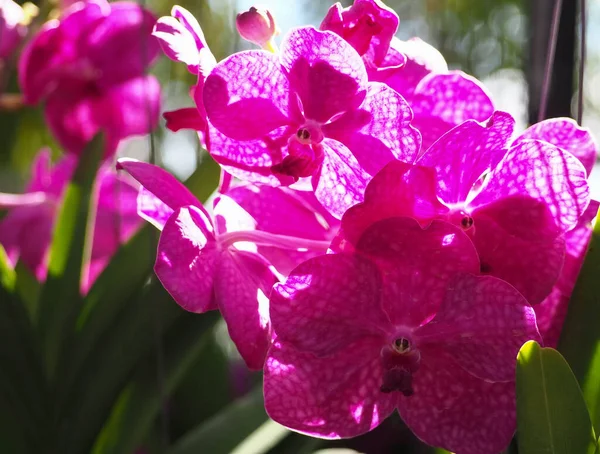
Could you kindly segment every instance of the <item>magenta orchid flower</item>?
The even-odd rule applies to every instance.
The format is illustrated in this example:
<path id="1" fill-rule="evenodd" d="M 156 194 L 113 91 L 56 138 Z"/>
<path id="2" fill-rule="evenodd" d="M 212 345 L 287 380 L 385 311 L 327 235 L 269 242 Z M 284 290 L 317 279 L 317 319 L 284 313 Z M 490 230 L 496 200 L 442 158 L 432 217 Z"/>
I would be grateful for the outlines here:
<path id="1" fill-rule="evenodd" d="M 279 56 L 258 50 L 237 53 L 220 62 L 207 78 L 204 88 L 204 103 L 210 123 L 210 153 L 230 173 L 241 178 L 273 184 L 289 185 L 302 178 L 310 178 L 317 198 L 335 217 L 340 217 L 348 207 L 361 200 L 365 185 L 372 175 L 393 158 L 411 162 L 419 151 L 420 135 L 410 124 L 412 113 L 403 98 L 384 84 L 368 82 L 365 66 L 359 54 L 339 36 L 330 32 L 321 32 L 311 27 L 294 29 L 284 38 Z"/>
<path id="2" fill-rule="evenodd" d="M 401 163 L 392 163 L 373 179 L 366 191 L 365 202 L 350 209 L 342 222 L 342 232 L 336 242 L 339 251 L 351 247 L 370 223 L 386 217 L 402 215 L 414 217 L 425 225 L 432 219 L 443 219 L 459 226 L 469 234 L 481 258 L 481 271 L 507 281 L 521 292 L 531 304 L 540 303 L 551 291 L 563 266 L 565 250 L 563 234 L 576 226 L 589 203 L 589 191 L 585 170 L 577 158 L 567 151 L 545 142 L 529 139 L 527 134 L 510 143 L 514 120 L 507 114 L 497 111 L 485 125 L 469 120 L 445 134 L 419 159 L 415 170 Z"/>
<path id="3" fill-rule="evenodd" d="M 356 245 L 356 253 L 331 254 L 309 260 L 294 270 L 285 282 L 275 286 L 271 296 L 271 318 L 277 336 L 265 363 L 265 405 L 270 418 L 294 430 L 323 438 L 352 437 L 373 429 L 396 409 L 412 431 L 425 442 L 461 454 L 498 453 L 507 446 L 515 430 L 516 412 L 514 394 L 515 359 L 520 346 L 529 339 L 540 339 L 533 310 L 519 292 L 502 280 L 489 276 L 479 276 L 479 261 L 472 242 L 462 230 L 443 221 L 432 221 L 425 230 L 414 219 L 395 217 L 377 222 L 366 230 Z"/>
<path id="4" fill-rule="evenodd" d="M 53 166 L 50 162 L 50 150 L 42 150 L 35 159 L 32 169 L 32 177 L 24 195 L 0 194 L 0 209 L 9 209 L 8 213 L 0 222 L 0 243 L 6 250 L 13 265 L 19 260 L 41 281 L 45 280 L 47 272 L 47 262 L 54 224 L 63 193 L 77 164 L 76 158 L 71 155 L 66 156 Z M 90 261 L 86 263 L 82 278 L 81 289 L 84 295 L 121 244 L 125 243 L 138 229 L 140 222 L 136 214 L 136 202 L 137 188 L 128 181 L 107 167 L 102 167 L 97 177 L 94 207 L 94 226 Z"/>
<path id="5" fill-rule="evenodd" d="M 196 108 L 186 108 L 164 113 L 168 129 L 175 131 L 182 129 L 193 129 L 201 132 L 201 139 L 204 143 L 206 139 L 208 123 L 206 117 L 202 96 L 205 79 L 217 63 L 207 44 L 203 32 L 198 22 L 192 14 L 182 7 L 176 5 L 172 8 L 171 16 L 162 17 L 156 22 L 153 32 L 166 56 L 172 60 L 185 64 L 190 72 L 198 76 L 197 84 L 191 89 L 191 95 L 196 104 Z"/>
<path id="6" fill-rule="evenodd" d="M 249 368 L 262 369 L 266 352 L 271 342 L 272 335 L 268 309 L 268 296 L 273 285 L 278 279 L 278 275 L 271 263 L 256 250 L 258 246 L 278 247 L 291 250 L 316 248 L 318 253 L 325 252 L 329 242 L 284 236 L 257 230 L 257 221 L 232 199 L 226 195 L 220 195 L 215 202 L 213 217 L 209 214 L 198 200 L 178 181 L 171 175 L 157 166 L 123 158 L 118 165 L 143 185 L 138 198 L 138 213 L 162 230 L 159 242 L 155 267 L 155 273 L 165 288 L 182 308 L 192 312 L 200 313 L 216 309 L 220 310 L 226 323 L 231 337 Z M 291 220 L 296 218 L 298 213 L 287 213 Z M 238 192 L 236 196 L 244 198 L 244 194 Z"/>
<path id="7" fill-rule="evenodd" d="M 103 0 L 94 0 L 87 2 L 78 2 L 66 10 L 60 19 L 47 22 L 24 49 L 19 62 L 19 81 L 26 103 L 37 104 L 45 100 L 44 113 L 49 127 L 63 148 L 70 153 L 79 154 L 95 134 L 102 130 L 106 135 L 106 156 L 114 153 L 120 140 L 132 135 L 148 133 L 158 124 L 160 89 L 157 79 L 144 73 L 158 55 L 158 44 L 150 34 L 155 20 L 150 12 L 133 2 L 121 2 L 109 3 Z"/>

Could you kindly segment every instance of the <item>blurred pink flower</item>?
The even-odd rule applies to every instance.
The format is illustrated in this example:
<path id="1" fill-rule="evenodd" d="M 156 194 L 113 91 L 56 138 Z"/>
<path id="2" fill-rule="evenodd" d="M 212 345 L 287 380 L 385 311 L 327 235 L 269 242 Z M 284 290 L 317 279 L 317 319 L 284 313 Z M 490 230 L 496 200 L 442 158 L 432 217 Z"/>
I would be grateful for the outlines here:
<path id="1" fill-rule="evenodd" d="M 77 163 L 75 156 L 67 155 L 52 167 L 49 150 L 42 150 L 36 158 L 32 166 L 32 176 L 25 193 L 20 195 L 0 194 L 0 209 L 7 209 L 8 213 L 0 222 L 0 243 L 6 250 L 14 266 L 19 259 L 41 282 L 46 279 L 48 254 L 55 222 L 64 192 Z M 127 241 L 135 232 L 141 224 L 136 212 L 137 188 L 109 167 L 105 166 L 100 169 L 96 179 L 95 197 L 93 204 L 94 228 L 90 261 L 85 266 L 81 285 L 82 293 L 86 293 L 121 244 Z"/>
<path id="2" fill-rule="evenodd" d="M 246 11 L 239 13 L 236 17 L 236 27 L 240 36 L 246 40 L 259 46 L 265 48 L 273 38 L 277 32 L 277 26 L 271 13 L 268 9 L 253 7 Z"/>
<path id="3" fill-rule="evenodd" d="M 160 89 L 157 79 L 144 73 L 158 55 L 158 44 L 151 34 L 155 19 L 150 12 L 133 2 L 122 2 L 108 3 L 104 0 L 95 0 L 87 2 L 77 2 L 65 11 L 60 19 L 48 21 L 26 46 L 19 61 L 19 81 L 26 103 L 34 104 L 45 101 L 44 111 L 49 127 L 65 150 L 78 155 L 97 132 L 102 131 L 106 134 L 106 157 L 114 153 L 120 140 L 132 135 L 148 133 L 157 125 L 160 101 Z"/>
<path id="4" fill-rule="evenodd" d="M 7 59 L 11 57 L 14 51 L 26 34 L 27 28 L 22 23 L 25 18 L 25 13 L 20 5 L 11 0 L 0 0 L 0 60 Z"/>

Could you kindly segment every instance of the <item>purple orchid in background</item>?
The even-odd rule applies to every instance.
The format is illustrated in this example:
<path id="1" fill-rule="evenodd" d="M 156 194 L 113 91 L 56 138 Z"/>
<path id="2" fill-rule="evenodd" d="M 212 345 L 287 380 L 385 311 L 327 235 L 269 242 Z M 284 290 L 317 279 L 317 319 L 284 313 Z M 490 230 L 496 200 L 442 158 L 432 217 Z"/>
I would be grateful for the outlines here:
<path id="1" fill-rule="evenodd" d="M 190 12 L 179 6 L 174 6 L 171 12 L 172 16 L 160 17 L 154 27 L 153 32 L 166 56 L 174 61 L 186 64 L 189 71 L 198 76 L 197 84 L 192 87 L 190 93 L 196 104 L 196 107 L 179 109 L 174 111 L 164 113 L 168 128 L 173 131 L 177 131 L 181 129 L 193 129 L 199 131 L 202 143 L 206 146 L 208 124 L 202 96 L 205 79 L 217 63 L 207 44 L 200 25 Z"/>
<path id="2" fill-rule="evenodd" d="M 41 281 L 45 280 L 47 272 L 47 262 L 54 224 L 64 191 L 77 164 L 76 158 L 71 155 L 66 156 L 52 167 L 50 160 L 50 150 L 42 150 L 35 159 L 32 168 L 32 177 L 23 195 L 0 194 L 0 209 L 8 209 L 8 213 L 0 222 L 0 243 L 6 250 L 13 265 L 19 260 Z M 81 289 L 84 295 L 121 244 L 125 243 L 135 232 L 141 224 L 136 212 L 137 188 L 106 166 L 100 169 L 97 177 L 94 207 L 94 226 L 90 261 L 86 263 L 82 278 Z"/>
<path id="3" fill-rule="evenodd" d="M 63 148 L 70 153 L 78 154 L 97 132 L 104 131 L 106 135 L 106 157 L 114 153 L 120 140 L 132 135 L 148 133 L 157 125 L 160 101 L 160 89 L 157 79 L 144 73 L 158 55 L 158 44 L 151 34 L 155 19 L 150 12 L 133 2 L 121 2 L 109 3 L 103 0 L 75 3 L 64 12 L 60 19 L 47 22 L 24 49 L 19 62 L 19 81 L 26 103 L 35 104 L 45 101 L 44 112 L 49 127 Z"/>
<path id="4" fill-rule="evenodd" d="M 514 434 L 516 423 L 514 391 L 515 358 L 522 344 L 529 339 L 540 340 L 533 309 L 512 286 L 495 277 L 479 275 L 479 260 L 472 242 L 461 229 L 443 221 L 432 221 L 425 230 L 413 218 L 393 217 L 376 222 L 361 235 L 354 253 L 332 254 L 308 260 L 293 271 L 285 282 L 275 286 L 271 296 L 271 320 L 278 337 L 269 351 L 265 365 L 265 405 L 270 418 L 294 430 L 324 438 L 352 437 L 373 429 L 396 409 L 412 431 L 425 442 L 461 454 L 496 453 L 505 448 Z"/>
<path id="5" fill-rule="evenodd" d="M 14 51 L 26 34 L 28 28 L 22 24 L 25 20 L 25 14 L 22 7 L 18 4 L 11 0 L 2 0 L 0 3 L 0 74 L 3 66 L 2 60 L 6 60 L 10 58 Z"/>
<path id="6" fill-rule="evenodd" d="M 316 220 L 306 238 L 299 238 L 257 230 L 257 221 L 230 197 L 222 194 L 216 199 L 213 216 L 209 215 L 200 202 L 174 177 L 157 166 L 123 158 L 118 164 L 143 185 L 138 198 L 138 210 L 140 215 L 162 230 L 159 242 L 155 271 L 161 282 L 177 303 L 188 311 L 200 313 L 216 309 L 220 310 L 227 324 L 230 336 L 250 369 L 261 369 L 272 335 L 268 311 L 268 296 L 273 285 L 278 279 L 278 275 L 271 263 L 259 252 L 264 252 L 283 270 L 294 256 L 277 257 L 269 248 L 277 247 L 292 250 L 310 249 L 314 255 L 326 252 L 329 241 L 309 237 L 328 237 L 324 227 L 316 227 Z M 261 201 L 248 199 L 244 191 L 253 189 L 233 190 L 234 196 L 246 202 L 262 219 L 262 224 L 275 230 L 282 227 L 282 223 L 272 218 L 274 207 L 269 207 L 264 197 Z M 278 205 L 289 221 L 305 219 L 310 215 L 306 206 L 292 206 L 298 199 L 287 195 L 275 195 L 286 204 Z M 258 251 L 257 246 L 269 247 Z"/>
<path id="7" fill-rule="evenodd" d="M 311 27 L 303 27 L 291 31 L 284 39 L 279 56 L 257 50 L 237 53 L 218 63 L 206 80 L 203 99 L 210 124 L 210 154 L 230 173 L 241 178 L 272 184 L 290 185 L 302 178 L 310 178 L 317 198 L 332 215 L 340 217 L 347 208 L 361 200 L 365 185 L 373 174 L 394 158 L 411 162 L 419 152 L 420 134 L 411 126 L 412 112 L 403 98 L 384 84 L 368 82 L 364 63 L 356 51 L 335 33 L 321 32 Z"/>
<path id="8" fill-rule="evenodd" d="M 565 248 L 563 234 L 575 226 L 589 204 L 589 191 L 585 170 L 577 158 L 570 153 L 549 143 L 530 139 L 527 133 L 510 142 L 514 121 L 508 114 L 496 112 L 485 125 L 469 120 L 445 134 L 417 161 L 418 169 L 410 170 L 407 166 L 393 163 L 373 179 L 366 191 L 365 202 L 350 209 L 342 222 L 342 232 L 336 243 L 340 249 L 351 247 L 361 233 L 361 229 L 375 221 L 393 215 L 404 215 L 413 217 L 425 224 L 432 219 L 443 219 L 461 227 L 472 238 L 481 260 L 481 271 L 507 281 L 520 291 L 532 305 L 540 303 L 551 291 L 563 266 Z M 430 171 L 421 167 L 431 167 Z"/>
<path id="9" fill-rule="evenodd" d="M 278 28 L 275 21 L 274 17 L 268 9 L 252 6 L 247 11 L 239 13 L 236 17 L 236 28 L 241 37 L 248 41 L 257 45 L 266 50 L 273 51 L 275 50 L 272 40 L 278 32 Z"/>

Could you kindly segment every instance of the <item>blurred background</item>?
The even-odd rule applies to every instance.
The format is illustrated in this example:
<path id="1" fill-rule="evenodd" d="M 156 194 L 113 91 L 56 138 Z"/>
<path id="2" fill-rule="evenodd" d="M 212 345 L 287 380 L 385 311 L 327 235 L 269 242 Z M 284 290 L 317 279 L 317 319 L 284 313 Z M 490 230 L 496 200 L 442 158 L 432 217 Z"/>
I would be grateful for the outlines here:
<path id="1" fill-rule="evenodd" d="M 400 27 L 397 36 L 402 39 L 418 36 L 438 48 L 452 69 L 460 69 L 482 80 L 490 91 L 498 109 L 507 111 L 516 117 L 518 132 L 537 119 L 543 74 L 549 39 L 553 2 L 549 0 L 386 0 L 387 4 L 400 15 Z M 206 420 L 214 425 L 204 429 L 218 433 L 219 421 L 214 415 L 260 383 L 260 375 L 248 373 L 230 344 L 223 325 L 219 324 L 203 347 L 202 354 L 192 358 L 157 416 L 150 421 L 152 429 L 138 452 L 157 452 Z M 61 151 L 45 128 L 40 109 L 24 108 L 12 112 L 0 111 L 0 192 L 21 192 L 27 179 L 32 158 L 42 146 L 50 146 L 57 155 Z M 371 434 L 348 442 L 325 443 L 268 427 L 246 442 L 246 447 L 269 440 L 274 441 L 271 452 L 294 453 L 312 452 L 323 447 L 348 446 L 362 452 L 398 452 L 417 453 L 434 452 L 419 445 L 397 417 L 393 417 Z M 579 14 L 576 0 L 564 0 L 547 116 L 574 116 L 577 111 L 579 48 Z M 155 161 L 185 180 L 195 171 L 203 157 L 195 133 L 191 131 L 170 132 L 165 129 L 164 120 L 153 136 L 130 139 L 122 144 L 118 155 L 148 160 L 154 143 Z M 179 3 L 198 18 L 217 61 L 236 51 L 250 47 L 235 32 L 235 14 L 253 5 L 251 0 L 183 0 Z M 600 131 L 600 72 L 600 0 L 588 0 L 587 58 L 585 72 L 583 125 L 595 132 Z M 332 2 L 319 0 L 262 0 L 262 4 L 272 11 L 282 32 L 278 40 L 292 27 L 308 24 L 318 26 Z M 187 92 L 195 80 L 185 67 L 162 57 L 153 70 L 163 85 L 163 111 L 194 105 Z M 165 388 L 162 343 L 159 338 L 155 344 L 156 358 L 146 371 L 151 377 L 148 387 Z M 230 424 L 245 425 L 251 417 L 264 418 L 258 392 L 254 391 L 242 403 L 256 412 L 240 412 L 240 420 L 233 418 Z M 147 0 L 145 5 L 159 16 L 169 14 L 173 3 L 162 0 Z M 600 170 L 592 176 L 592 197 L 600 198 Z M 118 411 L 113 412 L 105 433 L 109 437 L 111 424 L 121 424 Z M 7 82 L 7 92 L 18 92 L 14 73 Z M 185 450 L 185 444 L 177 453 L 214 451 Z M 106 439 L 97 446 L 110 446 L 110 440 Z M 113 451 L 100 448 L 98 453 Z M 226 429 L 220 437 L 229 436 Z"/>

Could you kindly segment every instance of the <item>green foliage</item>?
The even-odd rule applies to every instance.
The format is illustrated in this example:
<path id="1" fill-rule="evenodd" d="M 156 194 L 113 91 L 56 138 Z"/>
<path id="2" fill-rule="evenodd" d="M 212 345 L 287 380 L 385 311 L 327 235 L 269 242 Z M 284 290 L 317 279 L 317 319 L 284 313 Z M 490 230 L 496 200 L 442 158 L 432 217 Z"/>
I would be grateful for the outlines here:
<path id="1" fill-rule="evenodd" d="M 569 304 L 569 309 L 562 333 L 558 348 L 568 362 L 581 386 L 595 430 L 600 432 L 600 331 L 597 326 L 600 316 L 600 216 L 595 223 L 592 237 L 583 267 L 580 273 Z"/>
<path id="2" fill-rule="evenodd" d="M 517 371 L 517 385 L 518 445 L 520 454 L 536 454 L 540 453 L 557 454 L 585 453 L 594 454 L 597 448 L 596 441 L 589 414 L 579 386 L 568 364 L 558 351 L 550 348 L 543 348 L 534 341 L 530 341 L 521 348 L 518 356 Z"/>

